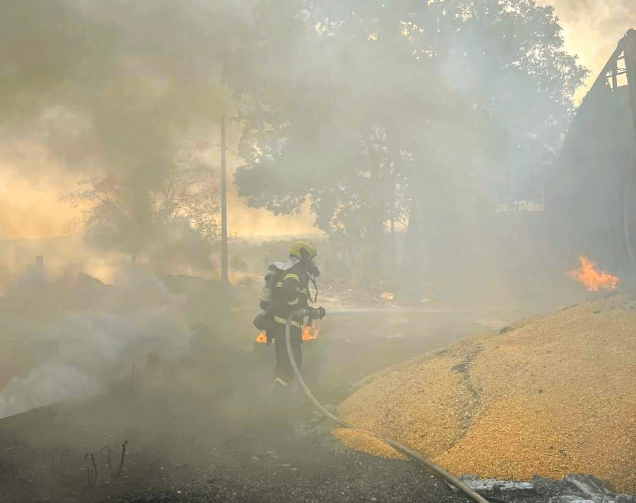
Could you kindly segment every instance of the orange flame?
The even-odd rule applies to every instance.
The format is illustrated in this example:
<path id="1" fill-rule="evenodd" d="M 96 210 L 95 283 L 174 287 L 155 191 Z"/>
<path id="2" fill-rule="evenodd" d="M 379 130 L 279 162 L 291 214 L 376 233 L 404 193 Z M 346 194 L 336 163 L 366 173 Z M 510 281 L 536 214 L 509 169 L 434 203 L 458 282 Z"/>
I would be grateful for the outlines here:
<path id="1" fill-rule="evenodd" d="M 309 326 L 305 325 L 302 332 L 302 339 L 305 341 L 312 340 L 317 338 L 319 333 L 319 323 L 315 320 L 313 326 Z"/>
<path id="2" fill-rule="evenodd" d="M 580 269 L 568 272 L 569 277 L 578 281 L 584 285 L 588 291 L 595 292 L 602 289 L 614 290 L 620 281 L 620 279 L 605 272 L 600 272 L 596 270 L 595 265 L 591 260 L 581 255 L 580 260 Z"/>
<path id="3" fill-rule="evenodd" d="M 319 324 L 316 320 L 312 326 L 303 325 L 302 336 L 303 341 L 307 341 L 317 339 L 319 332 Z M 266 343 L 267 339 L 266 332 L 262 330 L 254 342 L 261 343 Z"/>

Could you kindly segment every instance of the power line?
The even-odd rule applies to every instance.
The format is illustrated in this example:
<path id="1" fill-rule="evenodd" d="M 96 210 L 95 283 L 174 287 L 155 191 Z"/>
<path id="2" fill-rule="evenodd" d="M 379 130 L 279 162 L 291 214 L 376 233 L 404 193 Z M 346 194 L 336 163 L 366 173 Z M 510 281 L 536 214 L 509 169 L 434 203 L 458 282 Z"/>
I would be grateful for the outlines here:
<path id="1" fill-rule="evenodd" d="M 223 146 L 222 145 L 206 141 L 195 139 L 190 137 L 182 136 L 181 138 L 207 145 L 212 146 L 219 148 L 223 148 Z M 226 146 L 225 145 L 225 150 L 232 152 L 236 157 L 240 157 L 238 153 L 234 150 Z"/>

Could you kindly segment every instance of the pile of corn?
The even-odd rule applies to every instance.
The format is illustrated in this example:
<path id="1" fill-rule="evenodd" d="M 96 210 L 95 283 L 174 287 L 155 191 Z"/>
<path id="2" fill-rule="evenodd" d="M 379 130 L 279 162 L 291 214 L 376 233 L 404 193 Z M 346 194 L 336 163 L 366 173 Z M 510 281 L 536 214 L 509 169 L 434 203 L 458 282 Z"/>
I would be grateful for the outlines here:
<path id="1" fill-rule="evenodd" d="M 556 479 L 572 473 L 590 474 L 611 482 L 618 491 L 636 493 L 636 301 L 624 296 L 615 295 L 596 299 L 551 315 L 525 320 L 491 335 L 473 338 L 419 357 L 376 374 L 340 406 L 340 416 L 346 421 L 392 438 L 425 455 L 455 475 L 465 474 L 527 481 L 535 475 Z M 350 447 L 385 457 L 401 457 L 389 447 L 363 433 L 339 428 L 333 434 Z"/>

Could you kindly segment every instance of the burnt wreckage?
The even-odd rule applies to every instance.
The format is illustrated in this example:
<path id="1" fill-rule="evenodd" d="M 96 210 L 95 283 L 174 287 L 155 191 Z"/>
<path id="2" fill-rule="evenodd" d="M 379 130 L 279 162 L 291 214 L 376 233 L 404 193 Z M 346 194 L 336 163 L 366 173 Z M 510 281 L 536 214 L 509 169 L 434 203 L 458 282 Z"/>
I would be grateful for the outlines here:
<path id="1" fill-rule="evenodd" d="M 536 274 L 559 274 L 578 263 L 580 256 L 585 256 L 624 280 L 636 281 L 636 30 L 630 30 L 622 39 L 576 112 L 559 156 L 539 184 L 541 194 L 527 195 L 532 207 L 516 209 L 508 180 L 512 162 L 507 149 L 510 139 L 504 134 L 495 135 L 491 143 L 480 143 L 484 138 L 473 138 L 469 132 L 466 140 L 483 148 L 483 156 L 494 175 L 490 177 L 485 199 L 500 202 L 496 211 L 473 208 L 468 212 L 460 210 L 453 192 L 416 178 L 408 230 L 405 237 L 403 290 L 405 294 L 421 295 L 425 282 L 449 284 L 450 291 L 464 292 L 471 288 L 479 296 L 487 282 L 495 281 L 520 298 L 527 298 Z M 454 162 L 473 163 L 474 159 L 461 158 L 460 148 Z M 443 174 L 436 180 L 445 180 Z"/>
<path id="2" fill-rule="evenodd" d="M 630 30 L 620 42 L 579 108 L 568 134 L 552 180 L 546 188 L 546 214 L 550 223 L 551 237 L 569 254 L 581 253 L 596 257 L 604 266 L 624 277 L 636 278 L 636 30 Z"/>

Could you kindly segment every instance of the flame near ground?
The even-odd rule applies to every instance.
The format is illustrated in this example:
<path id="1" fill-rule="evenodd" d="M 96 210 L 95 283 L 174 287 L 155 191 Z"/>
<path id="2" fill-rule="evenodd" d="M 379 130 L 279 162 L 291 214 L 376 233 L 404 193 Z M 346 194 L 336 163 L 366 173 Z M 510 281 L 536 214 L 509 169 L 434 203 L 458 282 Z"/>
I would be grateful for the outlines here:
<path id="1" fill-rule="evenodd" d="M 591 260 L 581 255 L 579 269 L 570 271 L 567 273 L 568 277 L 576 280 L 585 286 L 588 291 L 595 292 L 601 289 L 615 290 L 621 279 L 606 272 L 601 272 L 596 269 L 596 264 Z"/>
<path id="2" fill-rule="evenodd" d="M 318 338 L 319 333 L 319 322 L 315 321 L 312 326 L 306 326 L 308 325 L 303 326 L 302 337 L 303 341 L 313 340 Z M 260 343 L 266 343 L 267 339 L 266 332 L 262 331 L 256 339 L 255 342 Z"/>

